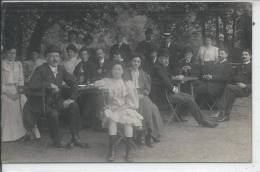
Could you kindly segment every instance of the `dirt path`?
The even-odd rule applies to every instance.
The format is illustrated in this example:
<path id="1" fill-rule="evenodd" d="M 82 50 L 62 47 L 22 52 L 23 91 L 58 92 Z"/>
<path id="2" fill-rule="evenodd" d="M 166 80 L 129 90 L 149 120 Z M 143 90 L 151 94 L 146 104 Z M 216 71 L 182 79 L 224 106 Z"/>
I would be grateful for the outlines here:
<path id="1" fill-rule="evenodd" d="M 231 121 L 220 123 L 218 127 L 214 129 L 199 127 L 192 117 L 188 117 L 189 121 L 185 123 L 178 123 L 174 122 L 168 126 L 165 127 L 163 136 L 160 143 L 155 144 L 154 148 L 143 147 L 136 149 L 136 162 L 247 162 L 251 161 L 251 99 L 247 98 L 237 100 L 236 105 L 233 109 L 231 116 Z M 71 150 L 58 149 L 50 147 L 50 141 L 48 135 L 44 135 L 41 140 L 27 143 L 16 142 L 4 143 L 2 145 L 2 161 L 5 162 L 105 162 L 105 159 L 107 151 L 107 135 L 103 133 L 83 130 L 81 133 L 83 141 L 87 142 L 91 145 L 91 149 L 83 150 L 84 149 L 75 148 Z M 117 155 L 118 162 L 123 162 L 124 150 L 124 144 L 120 145 Z"/>

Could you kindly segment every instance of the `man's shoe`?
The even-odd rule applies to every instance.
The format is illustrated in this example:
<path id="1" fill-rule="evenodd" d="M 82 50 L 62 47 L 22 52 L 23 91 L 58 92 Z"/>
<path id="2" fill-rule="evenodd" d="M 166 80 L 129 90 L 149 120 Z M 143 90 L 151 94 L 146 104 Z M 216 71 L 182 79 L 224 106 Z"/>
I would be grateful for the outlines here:
<path id="1" fill-rule="evenodd" d="M 90 148 L 89 144 L 87 143 L 83 143 L 79 141 L 75 141 L 74 144 L 76 147 L 85 148 L 86 149 Z"/>
<path id="2" fill-rule="evenodd" d="M 152 138 L 153 142 L 157 143 L 160 142 L 160 139 L 157 138 L 152 136 Z"/>
<path id="3" fill-rule="evenodd" d="M 231 118 L 227 115 L 228 116 L 224 116 L 216 121 L 220 122 L 229 121 L 230 119 Z"/>
<path id="4" fill-rule="evenodd" d="M 207 121 L 201 124 L 203 127 L 214 128 L 218 126 L 218 123 L 216 123 Z"/>
<path id="5" fill-rule="evenodd" d="M 68 145 L 62 142 L 56 142 L 58 143 L 54 143 L 53 146 L 57 148 L 67 148 L 68 146 Z"/>

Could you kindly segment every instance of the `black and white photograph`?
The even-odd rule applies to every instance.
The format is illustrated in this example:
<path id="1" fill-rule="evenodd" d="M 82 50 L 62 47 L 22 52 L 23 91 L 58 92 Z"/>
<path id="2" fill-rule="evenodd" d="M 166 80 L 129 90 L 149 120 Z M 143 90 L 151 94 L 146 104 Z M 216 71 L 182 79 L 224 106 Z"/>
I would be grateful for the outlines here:
<path id="1" fill-rule="evenodd" d="M 229 2 L 119 2 L 27 1 L 1 1 L 1 156 L 3 164 L 24 163 L 169 163 L 251 163 L 253 156 L 252 144 L 253 136 L 252 66 L 254 59 L 252 52 L 253 3 L 249 1 Z"/>

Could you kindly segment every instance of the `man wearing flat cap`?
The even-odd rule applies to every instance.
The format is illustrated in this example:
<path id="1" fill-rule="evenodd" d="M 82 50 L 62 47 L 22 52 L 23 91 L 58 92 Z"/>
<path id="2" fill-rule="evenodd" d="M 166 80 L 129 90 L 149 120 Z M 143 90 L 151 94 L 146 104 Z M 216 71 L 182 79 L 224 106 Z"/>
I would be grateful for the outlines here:
<path id="1" fill-rule="evenodd" d="M 68 122 L 71 135 L 71 142 L 67 145 L 70 148 L 74 146 L 83 147 L 88 147 L 87 145 L 80 142 L 79 132 L 80 128 L 80 116 L 78 104 L 76 103 L 77 93 L 77 84 L 75 78 L 70 74 L 66 71 L 64 67 L 59 65 L 60 61 L 60 51 L 58 47 L 54 45 L 50 45 L 45 51 L 45 55 L 47 62 L 38 67 L 35 71 L 30 80 L 28 84 L 28 88 L 31 92 L 36 91 L 44 90 L 44 99 L 38 96 L 28 96 L 27 104 L 27 108 L 24 109 L 24 123 L 27 131 L 31 131 L 33 127 L 38 121 L 41 115 L 41 112 L 45 112 L 44 114 L 47 118 L 49 131 L 51 138 L 55 147 L 62 147 L 67 146 L 62 144 L 61 139 L 59 125 L 59 119 L 60 115 L 68 118 Z M 70 92 L 66 91 L 66 95 L 62 93 L 65 88 L 70 90 Z M 66 87 L 62 84 L 65 82 L 67 84 Z"/>
<path id="2" fill-rule="evenodd" d="M 160 107 L 160 101 L 164 103 L 163 97 L 165 97 L 166 92 L 168 93 L 170 102 L 173 104 L 175 104 L 180 107 L 185 107 L 186 110 L 192 114 L 192 115 L 195 119 L 201 126 L 206 127 L 213 128 L 217 126 L 217 123 L 210 122 L 201 112 L 199 107 L 192 96 L 184 93 L 179 92 L 178 88 L 173 83 L 171 78 L 172 78 L 170 73 L 168 72 L 169 58 L 169 54 L 167 49 L 162 49 L 159 54 L 158 61 L 156 65 L 154 65 L 154 67 L 151 73 L 151 79 L 152 83 L 151 88 L 151 92 L 150 96 L 152 100 L 156 104 Z"/>
<path id="3" fill-rule="evenodd" d="M 154 43 L 153 42 L 152 35 L 153 37 L 153 30 L 151 28 L 147 28 L 145 32 L 145 40 L 142 41 L 138 43 L 137 48 L 136 46 L 136 51 L 137 53 L 141 53 L 143 55 L 144 59 L 142 59 L 143 62 L 142 67 L 147 73 L 152 63 L 152 60 L 151 55 L 152 51 L 156 50 L 156 47 Z"/>
<path id="4" fill-rule="evenodd" d="M 159 50 L 166 49 L 168 50 L 169 54 L 169 69 L 172 74 L 175 72 L 177 66 L 180 59 L 181 53 L 181 48 L 174 42 L 173 41 L 172 36 L 170 31 L 166 31 L 162 33 L 162 41 Z"/>

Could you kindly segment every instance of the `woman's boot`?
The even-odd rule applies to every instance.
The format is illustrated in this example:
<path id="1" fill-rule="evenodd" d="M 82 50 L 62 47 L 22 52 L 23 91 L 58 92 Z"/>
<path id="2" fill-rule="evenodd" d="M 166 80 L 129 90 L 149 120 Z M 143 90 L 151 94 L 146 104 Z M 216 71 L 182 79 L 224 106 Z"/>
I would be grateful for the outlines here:
<path id="1" fill-rule="evenodd" d="M 144 133 L 143 130 L 137 130 L 136 141 L 137 145 L 139 145 L 140 146 L 144 144 L 143 137 Z"/>
<path id="2" fill-rule="evenodd" d="M 126 140 L 126 151 L 125 160 L 128 162 L 133 162 L 133 153 L 132 150 L 133 152 L 132 148 L 131 143 L 132 145 L 132 137 L 127 137 Z"/>
<path id="3" fill-rule="evenodd" d="M 153 147 L 152 142 L 152 138 L 151 131 L 152 133 L 151 129 L 148 129 L 147 134 L 145 136 L 145 142 L 148 147 L 152 148 Z"/>
<path id="4" fill-rule="evenodd" d="M 116 135 L 109 135 L 109 148 L 107 160 L 109 162 L 114 162 L 116 158 Z"/>

